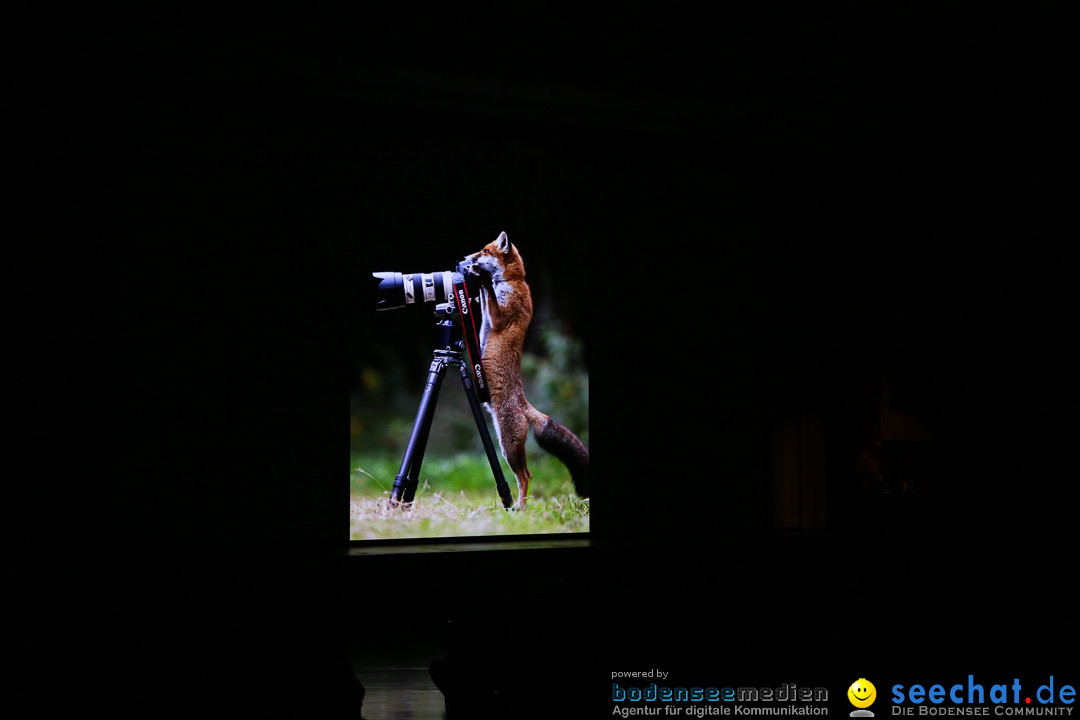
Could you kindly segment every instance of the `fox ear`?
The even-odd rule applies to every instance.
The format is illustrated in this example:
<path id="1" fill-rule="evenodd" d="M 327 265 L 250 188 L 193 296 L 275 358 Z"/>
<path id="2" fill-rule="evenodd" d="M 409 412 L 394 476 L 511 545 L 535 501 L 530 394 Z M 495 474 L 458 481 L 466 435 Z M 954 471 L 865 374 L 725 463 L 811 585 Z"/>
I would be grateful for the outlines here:
<path id="1" fill-rule="evenodd" d="M 504 253 L 508 252 L 510 250 L 511 244 L 505 231 L 500 233 L 500 234 L 496 241 L 496 245 L 499 252 Z"/>

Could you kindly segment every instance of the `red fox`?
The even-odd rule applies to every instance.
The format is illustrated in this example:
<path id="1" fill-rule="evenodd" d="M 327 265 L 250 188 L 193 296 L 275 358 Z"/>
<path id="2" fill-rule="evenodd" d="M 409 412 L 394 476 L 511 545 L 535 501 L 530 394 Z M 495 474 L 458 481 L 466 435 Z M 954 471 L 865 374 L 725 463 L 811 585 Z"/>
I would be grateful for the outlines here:
<path id="1" fill-rule="evenodd" d="M 525 509 L 532 474 L 526 464 L 525 440 L 531 424 L 537 443 L 564 463 L 570 472 L 576 492 L 583 497 L 588 497 L 589 450 L 575 434 L 536 409 L 527 401 L 522 386 L 520 365 L 525 334 L 532 316 L 532 302 L 521 255 L 503 231 L 497 239 L 465 259 L 472 262 L 471 271 L 480 277 L 481 285 L 481 306 L 483 319 L 480 334 L 482 363 L 492 399 L 485 404 L 492 417 L 503 455 L 515 476 L 518 487 L 518 497 L 514 509 Z"/>

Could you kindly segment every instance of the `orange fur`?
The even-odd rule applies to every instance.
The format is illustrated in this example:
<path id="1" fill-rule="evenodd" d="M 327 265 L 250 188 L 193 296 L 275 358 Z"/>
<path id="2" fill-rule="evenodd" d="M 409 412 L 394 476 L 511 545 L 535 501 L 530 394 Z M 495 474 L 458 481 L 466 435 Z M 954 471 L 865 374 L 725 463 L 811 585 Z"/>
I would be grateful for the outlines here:
<path id="1" fill-rule="evenodd" d="M 518 496 L 515 509 L 525 509 L 531 478 L 526 459 L 525 441 L 530 424 L 540 446 L 557 456 L 570 469 L 578 494 L 587 495 L 588 450 L 576 435 L 533 407 L 526 398 L 522 386 L 520 366 L 525 335 L 532 316 L 532 302 L 521 255 L 505 233 L 468 258 L 482 281 L 481 302 L 483 321 L 480 333 L 482 362 L 491 395 L 487 408 L 492 417 L 504 456 L 517 480 Z"/>

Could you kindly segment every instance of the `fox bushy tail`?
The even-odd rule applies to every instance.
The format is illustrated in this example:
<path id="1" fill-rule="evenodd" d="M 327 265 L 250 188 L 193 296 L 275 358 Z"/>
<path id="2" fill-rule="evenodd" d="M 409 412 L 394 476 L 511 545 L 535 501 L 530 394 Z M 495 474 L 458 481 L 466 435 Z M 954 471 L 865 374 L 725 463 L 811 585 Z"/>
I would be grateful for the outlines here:
<path id="1" fill-rule="evenodd" d="M 589 497 L 589 450 L 575 434 L 564 426 L 530 406 L 528 417 L 533 427 L 534 438 L 542 449 L 553 455 L 565 465 L 570 473 L 576 494 L 584 498 Z"/>

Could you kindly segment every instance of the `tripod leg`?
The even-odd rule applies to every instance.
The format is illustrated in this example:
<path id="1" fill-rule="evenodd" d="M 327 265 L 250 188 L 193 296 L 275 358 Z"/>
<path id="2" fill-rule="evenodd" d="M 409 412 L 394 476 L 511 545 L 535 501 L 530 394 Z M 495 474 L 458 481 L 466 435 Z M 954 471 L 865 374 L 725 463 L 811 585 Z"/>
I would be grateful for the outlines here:
<path id="1" fill-rule="evenodd" d="M 494 476 L 496 487 L 504 507 L 510 508 L 514 502 L 508 485 L 503 474 L 499 459 L 490 435 L 476 391 L 468 368 L 463 363 L 461 369 L 462 381 L 466 396 L 468 400 Z"/>
<path id="2" fill-rule="evenodd" d="M 446 363 L 442 358 L 436 358 L 431 364 L 412 432 L 398 474 L 395 478 L 390 499 L 390 506 L 395 507 L 402 503 L 411 503 L 418 485 L 420 471 L 427 442 L 431 427 L 439 390 L 446 370 Z"/>

